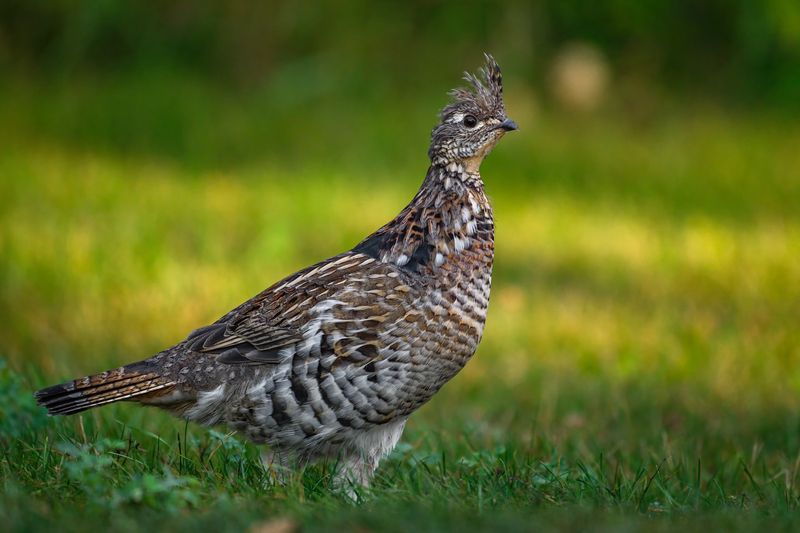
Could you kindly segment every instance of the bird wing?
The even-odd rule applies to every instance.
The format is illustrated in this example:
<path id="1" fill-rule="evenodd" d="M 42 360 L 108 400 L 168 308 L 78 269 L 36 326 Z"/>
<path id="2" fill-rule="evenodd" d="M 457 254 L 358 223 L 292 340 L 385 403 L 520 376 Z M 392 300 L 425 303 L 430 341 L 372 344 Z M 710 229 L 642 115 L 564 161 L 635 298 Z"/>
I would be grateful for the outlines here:
<path id="1" fill-rule="evenodd" d="M 291 346 L 302 338 L 297 331 L 293 329 L 272 327 L 264 327 L 249 334 L 244 331 L 240 332 L 235 329 L 231 329 L 229 324 L 223 323 L 216 323 L 198 329 L 191 333 L 187 339 L 187 346 L 191 351 L 217 354 L 217 361 L 225 363 L 272 364 L 280 362 L 283 357 L 281 350 Z"/>
<path id="2" fill-rule="evenodd" d="M 277 364 L 297 354 L 321 357 L 332 353 L 338 361 L 365 364 L 378 357 L 382 349 L 396 337 L 392 334 L 399 322 L 417 319 L 421 314 L 412 304 L 418 295 L 408 274 L 393 266 L 378 261 L 367 255 L 355 252 L 348 252 L 307 268 L 279 282 L 227 314 L 215 323 L 192 332 L 184 343 L 191 351 L 217 354 L 217 362 L 229 364 Z"/>

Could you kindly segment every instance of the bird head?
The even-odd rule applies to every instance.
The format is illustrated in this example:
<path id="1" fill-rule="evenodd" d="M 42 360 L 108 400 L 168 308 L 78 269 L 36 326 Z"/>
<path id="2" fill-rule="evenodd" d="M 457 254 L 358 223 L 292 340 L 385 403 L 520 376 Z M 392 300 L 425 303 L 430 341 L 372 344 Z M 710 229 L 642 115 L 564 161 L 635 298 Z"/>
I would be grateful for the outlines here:
<path id="1" fill-rule="evenodd" d="M 461 163 L 467 170 L 476 172 L 482 160 L 491 150 L 504 134 L 517 129 L 516 123 L 507 117 L 503 100 L 503 91 L 501 70 L 492 56 L 485 54 L 486 64 L 476 76 L 466 72 L 464 78 L 469 84 L 470 88 L 457 88 L 449 93 L 454 99 L 440 113 L 440 123 L 433 129 L 429 155 L 433 164 L 446 165 L 453 163 Z"/>

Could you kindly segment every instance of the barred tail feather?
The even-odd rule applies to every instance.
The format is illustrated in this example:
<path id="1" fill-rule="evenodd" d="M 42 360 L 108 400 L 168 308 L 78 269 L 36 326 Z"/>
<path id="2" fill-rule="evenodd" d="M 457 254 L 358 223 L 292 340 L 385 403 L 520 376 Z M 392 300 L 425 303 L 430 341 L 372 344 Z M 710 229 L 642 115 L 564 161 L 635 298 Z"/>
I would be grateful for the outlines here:
<path id="1" fill-rule="evenodd" d="M 144 368 L 137 368 L 133 365 L 103 372 L 42 389 L 35 393 L 36 402 L 47 409 L 49 415 L 65 415 L 74 414 L 95 407 L 123 400 L 133 399 L 160 391 L 164 392 L 174 386 L 174 382 Z"/>

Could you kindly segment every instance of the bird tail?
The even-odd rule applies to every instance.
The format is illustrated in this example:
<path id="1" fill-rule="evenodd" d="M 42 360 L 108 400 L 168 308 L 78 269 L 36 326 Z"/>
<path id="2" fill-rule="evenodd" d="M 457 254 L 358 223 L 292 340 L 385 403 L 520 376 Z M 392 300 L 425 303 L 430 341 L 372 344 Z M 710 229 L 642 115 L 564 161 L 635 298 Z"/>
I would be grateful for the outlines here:
<path id="1" fill-rule="evenodd" d="M 37 391 L 34 395 L 38 404 L 46 408 L 49 415 L 71 415 L 92 408 L 122 400 L 139 399 L 145 395 L 149 396 L 157 392 L 161 394 L 175 386 L 174 382 L 152 371 L 143 365 L 134 364 L 45 388 Z"/>

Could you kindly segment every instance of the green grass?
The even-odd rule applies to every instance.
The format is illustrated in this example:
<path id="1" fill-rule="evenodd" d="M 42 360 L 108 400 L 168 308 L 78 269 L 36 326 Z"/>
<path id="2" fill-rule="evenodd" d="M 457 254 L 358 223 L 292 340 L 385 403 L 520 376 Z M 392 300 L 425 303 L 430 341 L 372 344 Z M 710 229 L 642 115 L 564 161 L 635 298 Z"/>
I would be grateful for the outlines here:
<path id="1" fill-rule="evenodd" d="M 259 468 L 256 448 L 222 432 L 208 431 L 132 405 L 115 405 L 71 419 L 49 419 L 34 405 L 29 392 L 43 385 L 146 357 L 300 267 L 343 250 L 397 212 L 414 193 L 425 172 L 425 139 L 437 101 L 393 100 L 397 106 L 359 110 L 353 104 L 326 105 L 338 96 L 245 94 L 241 100 L 187 80 L 159 85 L 146 81 L 70 88 L 6 83 L 0 108 L 0 290 L 0 448 L 0 515 L 9 530 L 85 530 L 91 527 L 242 530 L 285 518 L 309 531 L 351 526 L 365 530 L 584 529 L 614 530 L 796 528 L 800 490 L 800 128 L 778 117 L 724 114 L 710 109 L 681 109 L 641 125 L 614 113 L 588 118 L 553 116 L 537 112 L 528 93 L 510 88 L 508 108 L 523 130 L 505 139 L 482 169 L 497 215 L 497 256 L 489 321 L 481 349 L 466 369 L 412 419 L 401 443 L 357 505 L 330 487 L 330 465 L 311 467 L 279 486 Z"/>

